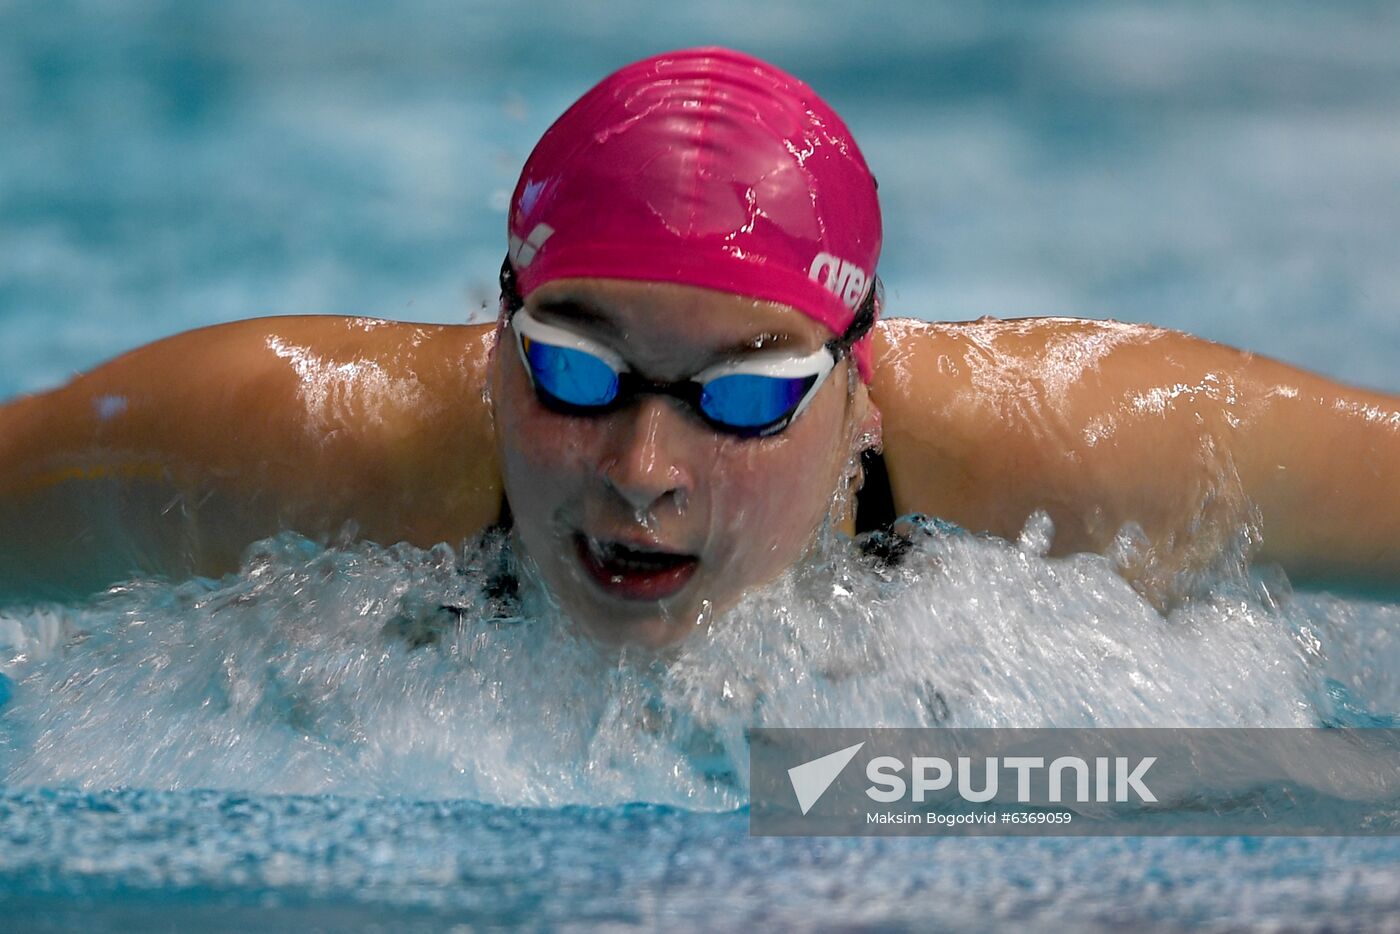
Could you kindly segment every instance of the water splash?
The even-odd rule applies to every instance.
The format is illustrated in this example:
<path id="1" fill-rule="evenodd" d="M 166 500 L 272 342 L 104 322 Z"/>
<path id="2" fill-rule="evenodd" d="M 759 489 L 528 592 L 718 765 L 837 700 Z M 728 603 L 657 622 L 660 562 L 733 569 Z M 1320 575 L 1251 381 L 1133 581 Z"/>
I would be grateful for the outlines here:
<path id="1" fill-rule="evenodd" d="M 665 655 L 602 648 L 580 636 L 527 571 L 513 594 L 512 562 L 505 536 L 495 531 L 463 550 L 361 544 L 325 549 L 290 534 L 251 548 L 241 572 L 219 581 L 131 581 L 83 604 L 11 607 L 0 622 L 4 672 L 15 684 L 4 718 L 3 769 L 8 786 L 217 788 L 276 793 L 385 794 L 548 806 L 641 800 L 701 809 L 729 809 L 746 801 L 746 728 L 765 726 L 1303 726 L 1400 709 L 1395 679 L 1374 660 L 1400 655 L 1400 643 L 1383 627 L 1370 634 L 1349 603 L 1321 598 L 1279 606 L 1230 588 L 1161 616 L 1100 556 L 1045 559 L 1032 547 L 976 536 L 942 523 L 910 520 L 914 543 L 898 566 L 880 563 L 847 546 L 826 548 Z"/>

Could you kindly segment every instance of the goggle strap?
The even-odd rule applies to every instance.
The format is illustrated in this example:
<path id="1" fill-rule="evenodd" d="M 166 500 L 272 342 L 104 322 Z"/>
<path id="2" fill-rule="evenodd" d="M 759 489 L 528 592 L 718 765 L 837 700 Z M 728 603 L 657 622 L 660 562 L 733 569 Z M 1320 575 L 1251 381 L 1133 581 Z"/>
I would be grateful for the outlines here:
<path id="1" fill-rule="evenodd" d="M 500 291 L 501 293 L 500 300 L 503 312 L 508 316 L 524 307 L 524 302 L 519 290 L 517 278 L 508 254 L 502 264 L 499 276 Z"/>
<path id="2" fill-rule="evenodd" d="M 860 341 L 871 329 L 877 320 L 882 298 L 882 285 L 877 277 L 859 307 L 851 323 L 843 334 L 829 345 L 837 360 L 849 352 L 853 345 Z"/>

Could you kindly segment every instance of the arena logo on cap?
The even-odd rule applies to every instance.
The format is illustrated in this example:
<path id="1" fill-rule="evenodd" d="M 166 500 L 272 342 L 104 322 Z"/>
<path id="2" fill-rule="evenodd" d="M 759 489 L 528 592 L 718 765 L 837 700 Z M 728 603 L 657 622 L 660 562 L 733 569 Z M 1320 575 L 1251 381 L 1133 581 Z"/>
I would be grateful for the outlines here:
<path id="1" fill-rule="evenodd" d="M 864 297 L 865 289 L 869 279 L 868 273 L 856 264 L 825 252 L 816 255 L 809 268 L 809 276 L 814 281 L 820 282 L 849 308 L 854 311 Z"/>
<path id="2" fill-rule="evenodd" d="M 555 231 L 551 226 L 545 223 L 538 223 L 526 238 L 522 239 L 512 233 L 509 238 L 509 254 L 513 264 L 519 267 L 529 266 L 538 251 Z"/>

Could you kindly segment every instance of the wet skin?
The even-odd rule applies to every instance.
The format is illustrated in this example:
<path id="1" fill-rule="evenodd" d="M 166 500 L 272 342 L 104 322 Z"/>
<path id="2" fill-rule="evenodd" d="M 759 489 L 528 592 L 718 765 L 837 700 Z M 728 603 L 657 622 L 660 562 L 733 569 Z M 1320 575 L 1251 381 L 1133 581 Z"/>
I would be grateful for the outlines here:
<path id="1" fill-rule="evenodd" d="M 716 611 L 727 609 L 748 589 L 768 581 L 796 562 L 833 506 L 833 496 L 860 447 L 878 442 L 878 422 L 863 385 L 849 378 L 850 360 L 841 361 L 802 414 L 777 435 L 745 439 L 717 432 L 675 398 L 651 395 L 602 416 L 577 416 L 550 411 L 538 401 L 508 330 L 498 334 L 491 386 L 499 456 L 520 554 L 528 555 L 565 609 L 604 641 L 660 646 L 683 638 Z M 805 356 L 834 336 L 818 323 L 788 307 L 688 287 L 598 280 L 559 280 L 531 294 L 526 305 L 540 319 L 566 327 L 617 351 L 634 370 L 654 380 L 678 381 L 734 356 L 782 352 Z"/>
<path id="2" fill-rule="evenodd" d="M 1400 398 L 1339 383 L 1263 357 L 1150 326 L 1063 318 L 934 323 L 895 318 L 876 326 L 874 382 L 850 396 L 843 362 L 806 413 L 779 437 L 755 442 L 721 438 L 669 398 L 648 397 L 605 418 L 574 421 L 539 408 L 510 345 L 497 352 L 495 326 L 433 326 L 350 318 L 286 317 L 247 320 L 193 331 L 138 348 L 56 389 L 0 405 L 0 592 L 81 594 L 135 574 L 221 574 L 236 569 L 247 544 L 286 528 L 328 541 L 342 534 L 381 542 L 460 543 L 497 519 L 508 490 L 523 547 L 572 611 L 603 637 L 657 643 L 689 633 L 704 598 L 721 607 L 797 558 L 824 517 L 858 437 L 879 417 L 896 510 L 941 516 L 975 531 L 1014 537 L 1035 509 L 1054 519 L 1052 555 L 1108 549 L 1126 521 L 1142 527 L 1146 559 L 1123 570 L 1150 600 L 1165 606 L 1174 573 L 1207 564 L 1243 522 L 1255 521 L 1254 555 L 1298 577 L 1338 575 L 1385 583 L 1400 576 Z M 656 380 L 689 376 L 723 344 L 783 333 L 803 351 L 824 339 L 819 327 L 794 311 L 685 287 L 588 281 L 574 284 L 605 306 L 578 327 L 626 330 L 626 359 Z M 696 566 L 681 587 L 645 608 L 589 573 L 575 533 L 693 556 Z M 569 311 L 538 309 L 562 323 Z"/>

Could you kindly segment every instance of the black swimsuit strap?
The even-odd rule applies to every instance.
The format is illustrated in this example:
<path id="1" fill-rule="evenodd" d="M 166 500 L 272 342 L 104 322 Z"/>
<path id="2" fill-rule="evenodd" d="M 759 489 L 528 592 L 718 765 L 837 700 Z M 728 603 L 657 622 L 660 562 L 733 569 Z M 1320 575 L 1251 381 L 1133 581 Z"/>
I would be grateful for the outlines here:
<path id="1" fill-rule="evenodd" d="M 857 534 L 888 529 L 897 517 L 888 472 L 882 454 L 874 449 L 867 449 L 860 454 L 864 482 L 857 495 L 855 526 Z"/>

